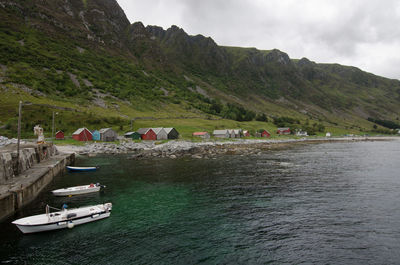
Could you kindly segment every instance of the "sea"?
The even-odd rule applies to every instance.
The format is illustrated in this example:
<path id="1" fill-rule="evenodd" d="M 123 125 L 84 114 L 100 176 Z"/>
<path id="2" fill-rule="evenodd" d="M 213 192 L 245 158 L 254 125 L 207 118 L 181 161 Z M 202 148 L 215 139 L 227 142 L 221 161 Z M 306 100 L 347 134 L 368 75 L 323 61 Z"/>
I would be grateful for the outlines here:
<path id="1" fill-rule="evenodd" d="M 99 155 L 95 157 L 78 156 L 75 166 L 100 166 L 96 172 L 68 173 L 56 177 L 34 201 L 0 224 L 0 264 L 251 264 L 400 264 L 400 150 L 400 140 L 384 141 L 341 142 L 298 145 L 282 150 L 266 151 L 257 155 L 222 155 L 212 159 L 183 158 L 179 159 L 160 158 L 137 160 L 131 160 L 128 155 Z M 103 203 L 112 201 L 113 209 L 110 218 L 62 230 L 26 235 L 22 234 L 11 222 L 22 217 L 44 213 L 46 204 L 59 208 L 65 203 L 71 208 Z M 59 188 L 81 185 L 99 182 L 107 188 L 97 193 L 70 197 L 53 197 L 50 191 Z"/>

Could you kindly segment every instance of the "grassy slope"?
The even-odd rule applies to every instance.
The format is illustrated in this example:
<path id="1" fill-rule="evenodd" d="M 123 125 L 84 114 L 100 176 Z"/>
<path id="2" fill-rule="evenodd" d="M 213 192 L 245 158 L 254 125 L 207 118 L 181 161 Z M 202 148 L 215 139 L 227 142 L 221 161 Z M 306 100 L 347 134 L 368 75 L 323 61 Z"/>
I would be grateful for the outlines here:
<path id="1" fill-rule="evenodd" d="M 118 131 L 123 132 L 130 129 L 130 120 L 136 118 L 133 129 L 144 127 L 172 126 L 177 128 L 184 137 L 190 137 L 192 132 L 225 128 L 240 128 L 254 130 L 264 128 L 274 133 L 276 126 L 271 123 L 255 122 L 238 122 L 231 120 L 225 120 L 201 111 L 196 107 L 200 105 L 206 108 L 210 105 L 205 98 L 189 91 L 188 86 L 200 85 L 209 95 L 220 99 L 224 102 L 239 103 L 254 111 L 267 113 L 271 116 L 290 116 L 300 120 L 303 124 L 307 121 L 324 123 L 328 131 L 342 133 L 355 132 L 359 130 L 368 131 L 373 124 L 352 114 L 339 118 L 332 112 L 324 112 L 316 106 L 309 106 L 324 114 L 323 118 L 300 112 L 293 105 L 296 101 L 286 103 L 270 97 L 249 93 L 245 96 L 241 93 L 235 95 L 227 86 L 230 80 L 207 73 L 200 75 L 189 72 L 185 73 L 195 81 L 186 80 L 182 73 L 178 74 L 167 69 L 146 68 L 131 58 L 99 46 L 94 47 L 91 43 L 72 39 L 58 34 L 45 34 L 25 26 L 22 17 L 15 17 L 0 9 L 0 14 L 3 19 L 0 25 L 0 64 L 6 66 L 6 71 L 0 74 L 3 80 L 0 84 L 0 133 L 15 138 L 16 132 L 18 101 L 20 100 L 49 106 L 30 105 L 23 108 L 22 128 L 24 137 L 32 136 L 32 127 L 38 123 L 43 125 L 47 133 L 51 133 L 51 120 L 53 111 L 59 112 L 56 118 L 56 130 L 61 129 L 70 134 L 77 128 L 85 126 L 92 130 L 104 127 L 112 127 Z M 237 66 L 250 54 L 258 51 L 254 49 L 231 48 L 231 52 L 235 55 Z M 96 90 L 107 96 L 103 100 L 108 108 L 103 108 L 94 104 L 92 100 L 96 98 Z M 42 92 L 47 96 L 35 96 L 19 88 L 21 86 Z M 74 84 L 71 73 L 78 79 L 79 85 Z M 74 110 L 61 110 L 50 106 L 69 108 Z M 177 117 L 196 117 L 189 119 L 177 119 Z M 139 119 L 144 117 L 152 117 L 157 119 Z M 169 92 L 166 96 L 161 88 Z M 331 94 L 340 93 L 332 89 Z M 94 86 L 86 85 L 89 80 Z M 267 54 L 269 50 L 261 52 Z"/>

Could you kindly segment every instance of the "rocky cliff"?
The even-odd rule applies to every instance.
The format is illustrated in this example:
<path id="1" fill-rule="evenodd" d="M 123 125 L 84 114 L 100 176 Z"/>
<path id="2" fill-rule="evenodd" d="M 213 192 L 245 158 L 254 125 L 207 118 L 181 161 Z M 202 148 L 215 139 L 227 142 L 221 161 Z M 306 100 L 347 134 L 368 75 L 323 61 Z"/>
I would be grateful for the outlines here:
<path id="1" fill-rule="evenodd" d="M 257 113 L 266 113 L 272 118 L 285 115 L 321 121 L 334 126 L 345 120 L 364 120 L 369 117 L 392 120 L 400 116 L 397 106 L 400 102 L 400 82 L 373 75 L 356 68 L 334 64 L 319 64 L 304 58 L 299 60 L 291 59 L 289 55 L 277 49 L 264 51 L 253 48 L 227 47 L 219 46 L 212 38 L 199 35 L 191 36 L 176 25 L 166 29 L 156 26 L 145 26 L 140 22 L 130 23 L 116 0 L 0 0 L 0 53 L 0 67 L 5 70 L 0 73 L 4 92 L 8 85 L 23 87 L 25 91 L 35 91 L 54 98 L 79 98 L 88 105 L 93 102 L 102 107 L 107 107 L 101 95 L 125 101 L 135 111 L 142 110 L 136 106 L 153 104 L 159 106 L 181 103 L 182 107 L 195 113 L 205 113 L 232 119 L 230 103 Z"/>

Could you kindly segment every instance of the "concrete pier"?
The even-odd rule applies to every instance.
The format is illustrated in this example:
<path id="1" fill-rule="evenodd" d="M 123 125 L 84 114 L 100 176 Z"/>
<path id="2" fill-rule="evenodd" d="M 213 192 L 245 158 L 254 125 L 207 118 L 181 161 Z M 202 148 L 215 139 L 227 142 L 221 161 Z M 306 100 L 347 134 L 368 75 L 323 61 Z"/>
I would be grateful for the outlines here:
<path id="1" fill-rule="evenodd" d="M 17 210 L 34 200 L 37 196 L 53 179 L 57 175 L 65 171 L 65 167 L 74 163 L 75 158 L 75 154 L 58 154 L 57 150 L 52 151 L 48 151 L 54 148 L 48 145 L 46 148 L 40 147 L 33 147 L 34 152 L 32 154 L 32 147 L 26 148 L 30 151 L 20 152 L 27 155 L 20 155 L 23 162 L 25 163 L 20 163 L 20 168 L 12 170 L 12 164 L 15 164 L 7 158 L 14 157 L 13 152 L 8 154 L 7 150 L 2 150 L 0 158 L 0 166 L 3 166 L 3 177 L 0 182 L 0 221 L 11 215 Z M 19 175 L 11 173 L 20 171 Z"/>

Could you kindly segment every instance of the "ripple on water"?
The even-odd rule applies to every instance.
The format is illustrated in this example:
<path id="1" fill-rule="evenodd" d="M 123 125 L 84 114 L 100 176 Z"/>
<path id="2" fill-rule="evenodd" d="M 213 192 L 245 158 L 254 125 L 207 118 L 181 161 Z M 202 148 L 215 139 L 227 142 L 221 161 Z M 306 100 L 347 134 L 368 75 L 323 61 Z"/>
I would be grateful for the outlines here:
<path id="1" fill-rule="evenodd" d="M 385 142 L 341 143 L 299 146 L 286 150 L 266 152 L 256 156 L 221 156 L 214 160 L 182 159 L 171 160 L 163 159 L 132 161 L 123 156 L 99 156 L 92 158 L 78 158 L 77 165 L 100 165 L 100 170 L 86 174 L 70 174 L 56 178 L 43 194 L 28 207 L 18 213 L 17 217 L 42 213 L 46 202 L 57 207 L 66 201 L 71 207 L 113 201 L 113 211 L 110 218 L 68 230 L 24 236 L 11 225 L 9 220 L 1 224 L 0 259 L 3 264 L 161 264 L 169 263 L 188 264 L 256 264 L 260 263 L 309 264 L 395 264 L 400 258 L 397 249 L 400 243 L 400 211 L 398 207 L 400 196 L 399 159 L 400 142 Z M 84 184 L 97 181 L 108 187 L 101 193 L 69 198 L 53 198 L 49 191 L 56 188 Z"/>

